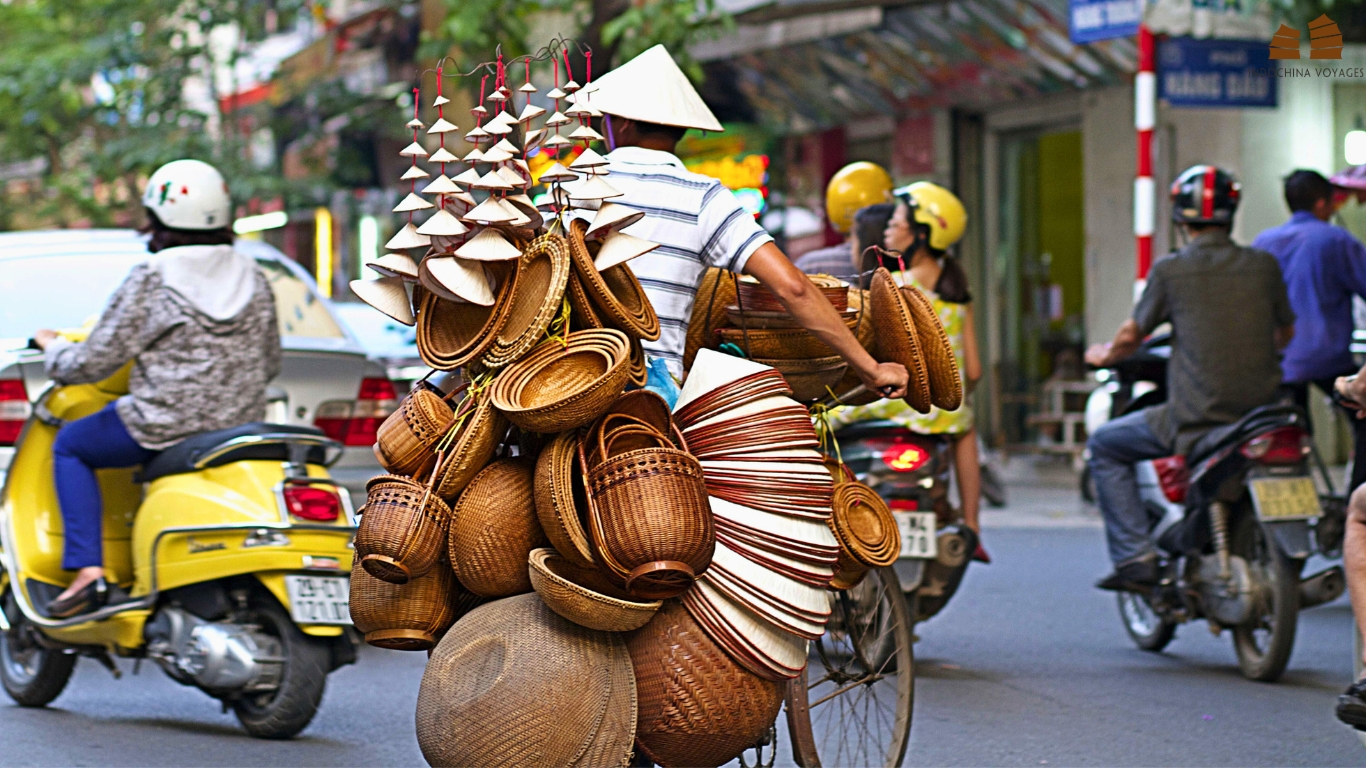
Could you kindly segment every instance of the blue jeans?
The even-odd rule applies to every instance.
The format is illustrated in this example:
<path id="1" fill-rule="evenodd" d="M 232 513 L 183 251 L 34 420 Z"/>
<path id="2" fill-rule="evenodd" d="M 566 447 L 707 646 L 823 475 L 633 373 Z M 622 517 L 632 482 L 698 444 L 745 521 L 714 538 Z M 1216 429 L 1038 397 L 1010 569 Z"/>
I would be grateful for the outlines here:
<path id="1" fill-rule="evenodd" d="M 1109 554 L 1113 563 L 1118 564 L 1152 553 L 1154 549 L 1149 537 L 1152 521 L 1140 498 L 1134 466 L 1138 462 L 1172 455 L 1174 448 L 1160 440 L 1148 424 L 1146 411 L 1139 411 L 1115 419 L 1107 423 L 1089 437 L 1088 446 L 1091 455 L 1089 463 L 1105 525 Z"/>
<path id="2" fill-rule="evenodd" d="M 95 469 L 126 468 L 144 464 L 158 453 L 142 447 L 129 434 L 112 403 L 96 413 L 62 426 L 54 443 L 54 477 L 64 528 L 63 568 L 69 570 L 102 565 L 102 499 Z"/>

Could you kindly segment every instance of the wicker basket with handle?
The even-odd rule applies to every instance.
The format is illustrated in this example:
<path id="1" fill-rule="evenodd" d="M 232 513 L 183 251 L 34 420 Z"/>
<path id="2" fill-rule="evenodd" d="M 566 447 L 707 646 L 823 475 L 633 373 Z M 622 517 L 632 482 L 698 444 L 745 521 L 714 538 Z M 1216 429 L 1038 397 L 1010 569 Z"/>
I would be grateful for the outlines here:
<path id="1" fill-rule="evenodd" d="M 527 568 L 528 556 L 531 551 L 548 543 L 535 513 L 533 495 L 533 464 L 528 458 L 517 457 L 494 461 L 474 478 L 455 504 L 448 542 L 448 556 L 457 576 L 468 590 L 483 597 L 494 598 L 521 594 L 533 590 Z"/>
<path id="2" fill-rule="evenodd" d="M 487 390 L 468 396 L 457 410 L 456 433 L 442 451 L 440 463 L 436 471 L 435 486 L 437 493 L 445 499 L 453 501 L 480 470 L 484 468 L 507 433 L 507 420 L 493 405 Z"/>
<path id="3" fill-rule="evenodd" d="M 461 587 L 448 567 L 434 567 L 423 576 L 398 586 L 375 578 L 362 568 L 358 558 L 351 571 L 349 608 L 351 617 L 357 630 L 363 633 L 367 643 L 385 649 L 418 651 L 432 648 L 449 627 L 460 617 L 480 604 L 481 600 Z"/>
<path id="4" fill-rule="evenodd" d="M 429 488 L 409 478 L 393 475 L 380 475 L 368 481 L 364 513 L 355 540 L 355 553 L 368 573 L 377 578 L 392 584 L 403 584 L 428 572 L 441 554 L 450 518 L 450 507 Z"/>
<path id="5" fill-rule="evenodd" d="M 394 412 L 388 416 L 378 429 L 374 451 L 381 465 L 390 473 L 415 477 L 429 474 L 436 460 L 435 447 L 450 428 L 456 417 L 450 401 L 461 389 L 446 395 L 429 382 L 419 381 Z"/>

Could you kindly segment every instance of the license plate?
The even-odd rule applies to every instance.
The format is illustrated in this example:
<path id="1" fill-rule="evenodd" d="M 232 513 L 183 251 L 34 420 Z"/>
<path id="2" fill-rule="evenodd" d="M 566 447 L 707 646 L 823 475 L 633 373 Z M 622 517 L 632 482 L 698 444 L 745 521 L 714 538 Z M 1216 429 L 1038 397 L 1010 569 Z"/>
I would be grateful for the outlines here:
<path id="1" fill-rule="evenodd" d="M 1320 509 L 1317 491 L 1312 479 L 1307 477 L 1295 478 L 1262 478 L 1249 481 L 1255 508 L 1261 519 L 1300 519 L 1320 516 Z"/>
<path id="2" fill-rule="evenodd" d="M 892 510 L 892 513 L 896 520 L 901 534 L 901 545 L 900 558 L 937 558 L 936 515 L 932 512 L 909 512 Z"/>
<path id="3" fill-rule="evenodd" d="M 289 597 L 292 618 L 299 624 L 329 624 L 348 625 L 352 624 L 349 612 L 349 577 L 333 577 L 306 575 L 285 575 L 285 581 Z"/>

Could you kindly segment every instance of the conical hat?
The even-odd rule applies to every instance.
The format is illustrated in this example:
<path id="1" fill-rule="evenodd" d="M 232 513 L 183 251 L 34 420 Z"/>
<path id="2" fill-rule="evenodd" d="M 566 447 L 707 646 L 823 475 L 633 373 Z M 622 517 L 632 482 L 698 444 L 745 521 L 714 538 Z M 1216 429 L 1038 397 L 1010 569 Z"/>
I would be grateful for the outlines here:
<path id="1" fill-rule="evenodd" d="M 496 229 L 486 228 L 456 251 L 456 255 L 465 258 L 481 261 L 502 261 L 520 258 L 522 251 L 504 238 Z"/>
<path id="2" fill-rule="evenodd" d="M 471 184 L 479 180 L 482 175 L 474 168 L 469 168 L 454 178 L 453 181 L 466 184 Z"/>
<path id="3" fill-rule="evenodd" d="M 423 235 L 448 237 L 461 235 L 468 232 L 468 228 L 449 212 L 443 209 L 438 209 L 423 225 L 418 228 L 418 233 Z"/>
<path id="4" fill-rule="evenodd" d="M 508 190 L 513 187 L 507 180 L 503 178 L 497 170 L 493 170 L 481 177 L 478 181 L 474 182 L 470 185 L 473 189 L 486 190 Z"/>
<path id="5" fill-rule="evenodd" d="M 541 183 L 559 182 L 572 181 L 578 179 L 578 175 L 569 171 L 559 163 L 554 163 L 540 175 L 539 179 Z"/>
<path id="6" fill-rule="evenodd" d="M 574 130 L 569 136 L 571 139 L 589 141 L 600 141 L 605 140 L 603 136 L 591 127 L 586 125 L 582 125 Z"/>
<path id="7" fill-rule="evenodd" d="M 434 163 L 452 163 L 456 162 L 460 159 L 443 147 L 436 150 L 429 158 L 429 162 Z"/>
<path id="8" fill-rule="evenodd" d="M 423 263 L 423 267 L 435 281 L 448 291 L 463 300 L 482 306 L 493 306 L 495 299 L 482 264 L 448 256 L 428 257 Z"/>
<path id="9" fill-rule="evenodd" d="M 645 216 L 645 212 L 633 209 L 621 204 L 609 202 L 604 202 L 593 219 L 589 228 L 585 234 L 585 239 L 594 239 L 605 236 L 611 232 L 620 230 L 641 220 Z M 543 174 L 541 178 L 545 179 L 547 174 Z"/>
<path id="10" fill-rule="evenodd" d="M 504 162 L 513 158 L 513 154 L 506 150 L 494 147 L 483 153 L 482 158 L 483 162 L 492 163 Z"/>
<path id="11" fill-rule="evenodd" d="M 444 175 L 439 175 L 436 179 L 431 182 L 422 190 L 423 194 L 454 194 L 463 191 L 453 180 Z"/>
<path id="12" fill-rule="evenodd" d="M 428 172 L 416 165 L 411 165 L 400 178 L 403 181 L 408 181 L 427 177 L 430 175 Z"/>
<path id="13" fill-rule="evenodd" d="M 442 106 L 450 102 L 450 100 L 443 96 L 438 95 L 434 100 L 432 104 L 433 108 Z"/>
<path id="14" fill-rule="evenodd" d="M 457 126 L 447 121 L 443 118 L 439 118 L 427 131 L 428 134 L 437 134 L 449 132 L 456 130 Z"/>
<path id="15" fill-rule="evenodd" d="M 365 265 L 384 277 L 400 277 L 415 281 L 418 276 L 418 266 L 411 256 L 401 253 L 386 253 Z"/>
<path id="16" fill-rule="evenodd" d="M 510 222 L 517 220 L 520 214 L 506 206 L 497 197 L 490 197 L 463 216 L 464 221 L 487 224 Z"/>
<path id="17" fill-rule="evenodd" d="M 609 161 L 599 153 L 588 147 L 577 157 L 571 162 L 569 167 L 577 171 L 578 170 L 596 168 L 608 165 Z"/>
<path id="18" fill-rule="evenodd" d="M 397 277 L 386 277 L 375 280 L 354 280 L 350 282 L 351 291 L 364 302 L 402 324 L 412 326 L 415 322 L 410 300 L 402 279 Z"/>
<path id="19" fill-rule="evenodd" d="M 433 204 L 413 193 L 409 193 L 393 210 L 393 212 L 404 212 L 428 209 L 434 207 Z"/>
<path id="20" fill-rule="evenodd" d="M 417 142 L 413 142 L 402 150 L 399 155 L 407 157 L 424 157 L 428 156 L 428 152 Z"/>
<path id="21" fill-rule="evenodd" d="M 430 238 L 416 232 L 416 228 L 412 223 L 408 223 L 395 234 L 386 244 L 386 248 L 392 250 L 400 250 L 430 246 Z"/>
<path id="22" fill-rule="evenodd" d="M 593 107 L 606 114 L 643 122 L 718 132 L 724 129 L 662 44 L 656 45 L 628 62 L 595 79 L 598 90 L 592 97 Z"/>
<path id="23" fill-rule="evenodd" d="M 733 356 L 707 349 L 700 349 L 694 360 L 693 366 L 684 384 L 674 408 L 677 411 L 700 396 L 745 376 L 770 369 L 770 367 L 742 358 Z"/>
<path id="24" fill-rule="evenodd" d="M 528 103 L 521 112 L 518 117 L 518 122 L 526 122 L 536 118 L 546 113 L 545 109 L 535 105 Z"/>
<path id="25" fill-rule="evenodd" d="M 594 260 L 594 265 L 600 272 L 633 259 L 658 248 L 659 244 L 618 231 L 610 234 L 605 238 L 599 251 Z"/>

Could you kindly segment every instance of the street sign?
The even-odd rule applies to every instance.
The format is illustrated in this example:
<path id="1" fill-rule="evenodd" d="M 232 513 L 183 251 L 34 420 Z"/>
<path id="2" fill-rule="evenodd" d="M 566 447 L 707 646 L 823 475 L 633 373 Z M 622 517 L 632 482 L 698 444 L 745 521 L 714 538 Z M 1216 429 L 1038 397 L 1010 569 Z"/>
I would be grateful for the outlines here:
<path id="1" fill-rule="evenodd" d="M 1073 43 L 1086 43 L 1121 37 L 1130 37 L 1137 34 L 1143 11 L 1143 0 L 1070 0 L 1070 38 Z"/>
<path id="2" fill-rule="evenodd" d="M 1173 37 L 1159 42 L 1157 53 L 1159 96 L 1173 106 L 1200 107 L 1256 107 L 1275 108 L 1277 104 L 1277 76 L 1266 41 Z"/>

